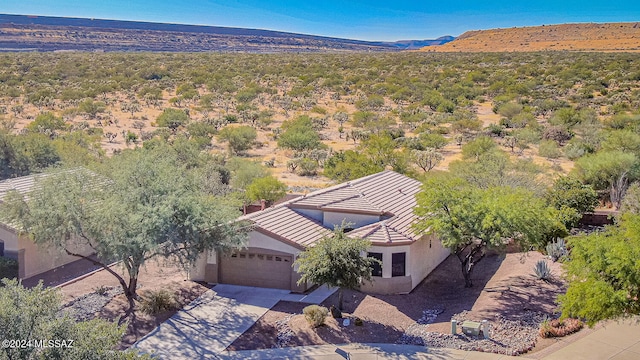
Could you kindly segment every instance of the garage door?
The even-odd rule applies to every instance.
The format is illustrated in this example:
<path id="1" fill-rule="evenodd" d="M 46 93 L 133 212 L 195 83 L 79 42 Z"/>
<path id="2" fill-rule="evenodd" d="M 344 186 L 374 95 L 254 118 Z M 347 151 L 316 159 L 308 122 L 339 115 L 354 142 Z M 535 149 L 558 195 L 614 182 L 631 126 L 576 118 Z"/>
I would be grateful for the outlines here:
<path id="1" fill-rule="evenodd" d="M 220 283 L 272 288 L 287 289 L 291 289 L 292 256 L 267 254 L 256 252 L 250 250 L 229 255 L 222 256 L 220 270 Z"/>

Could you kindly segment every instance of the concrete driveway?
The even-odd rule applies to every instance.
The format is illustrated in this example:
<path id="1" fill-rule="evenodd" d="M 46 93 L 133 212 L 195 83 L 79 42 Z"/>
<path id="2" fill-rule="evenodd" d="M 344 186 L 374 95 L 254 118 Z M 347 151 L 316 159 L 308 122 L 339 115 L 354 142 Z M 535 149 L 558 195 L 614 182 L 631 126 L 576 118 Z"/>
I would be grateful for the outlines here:
<path id="1" fill-rule="evenodd" d="M 136 343 L 134 347 L 145 353 L 151 354 L 160 359 L 207 359 L 218 358 L 217 354 L 221 352 L 250 327 L 265 313 L 279 301 L 289 294 L 288 290 L 269 289 L 219 284 L 188 305 Z"/>

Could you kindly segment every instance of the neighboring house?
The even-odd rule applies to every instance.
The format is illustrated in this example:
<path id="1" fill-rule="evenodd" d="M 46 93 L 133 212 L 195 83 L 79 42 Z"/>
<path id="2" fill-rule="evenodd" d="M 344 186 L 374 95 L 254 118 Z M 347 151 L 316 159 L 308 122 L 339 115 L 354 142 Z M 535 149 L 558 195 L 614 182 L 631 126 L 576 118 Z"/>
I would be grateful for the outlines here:
<path id="1" fill-rule="evenodd" d="M 382 265 L 372 269 L 374 281 L 363 286 L 361 290 L 374 293 L 408 293 L 420 283 L 426 276 L 450 254 L 449 249 L 443 247 L 439 240 L 431 236 L 421 236 L 412 230 L 412 225 L 417 219 L 413 212 L 416 202 L 415 196 L 420 190 L 421 182 L 392 171 L 386 171 L 310 193 L 264 210 L 240 217 L 255 224 L 245 249 L 228 255 L 212 252 L 201 258 L 191 271 L 191 280 L 285 289 L 300 292 L 307 290 L 308 284 L 296 284 L 300 276 L 292 265 L 298 254 L 331 232 L 336 225 L 341 225 L 343 221 L 351 223 L 350 236 L 366 238 L 372 242 L 368 255 L 382 261 Z"/>
<path id="2" fill-rule="evenodd" d="M 0 256 L 8 257 L 18 260 L 19 266 L 19 278 L 23 279 L 32 277 L 80 259 L 61 252 L 59 249 L 52 249 L 36 245 L 26 234 L 21 234 L 18 226 L 2 219 L 2 214 L 0 214 Z M 9 191 L 15 190 L 23 194 L 29 193 L 34 187 L 37 177 L 46 175 L 31 175 L 0 181 L 0 204 Z M 90 255 L 91 251 L 82 251 L 83 255 Z"/>

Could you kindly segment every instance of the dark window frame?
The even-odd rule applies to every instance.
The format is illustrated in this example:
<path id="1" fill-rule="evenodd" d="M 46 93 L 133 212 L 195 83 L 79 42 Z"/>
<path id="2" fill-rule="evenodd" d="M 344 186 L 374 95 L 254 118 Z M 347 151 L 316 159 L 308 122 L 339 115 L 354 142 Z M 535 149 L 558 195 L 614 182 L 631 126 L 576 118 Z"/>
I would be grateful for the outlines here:
<path id="1" fill-rule="evenodd" d="M 392 277 L 397 277 L 406 276 L 406 252 L 403 252 L 399 253 L 392 253 Z"/>
<path id="2" fill-rule="evenodd" d="M 382 277 L 383 272 L 382 265 L 383 257 L 383 253 L 373 252 L 368 252 L 366 257 L 370 257 L 376 259 L 380 261 L 380 263 L 374 263 L 371 267 L 371 275 L 374 277 Z"/>

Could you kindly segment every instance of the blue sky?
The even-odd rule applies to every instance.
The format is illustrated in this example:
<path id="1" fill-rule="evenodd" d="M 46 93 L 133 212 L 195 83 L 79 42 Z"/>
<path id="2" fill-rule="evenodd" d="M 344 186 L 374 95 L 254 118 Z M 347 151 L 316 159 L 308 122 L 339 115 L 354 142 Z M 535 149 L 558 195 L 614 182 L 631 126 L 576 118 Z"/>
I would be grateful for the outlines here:
<path id="1" fill-rule="evenodd" d="M 547 0 L 509 1 L 481 0 L 472 1 L 386 0 L 350 0 L 306 1 L 290 0 L 271 2 L 252 0 L 243 1 L 233 0 L 222 1 L 216 0 L 171 0 L 0 0 L 0 13 L 113 19 L 255 28 L 356 39 L 371 40 L 431 39 L 444 35 L 459 35 L 468 30 L 576 22 L 629 22 L 640 21 L 640 1 L 615 0 L 603 1 Z"/>

